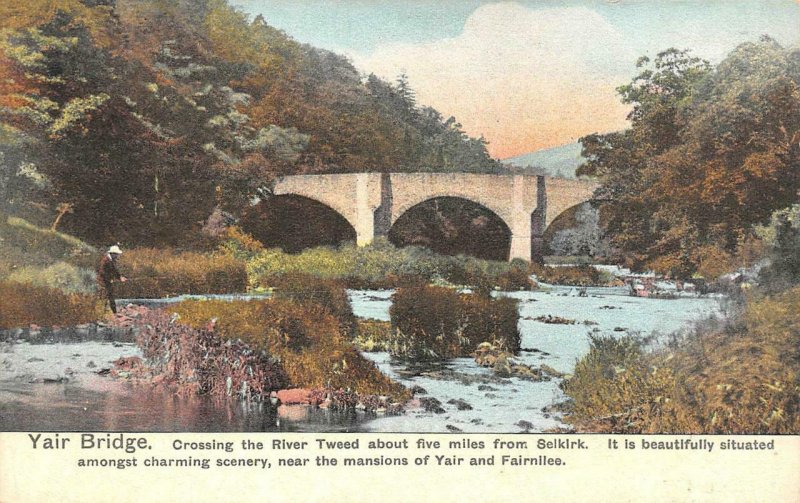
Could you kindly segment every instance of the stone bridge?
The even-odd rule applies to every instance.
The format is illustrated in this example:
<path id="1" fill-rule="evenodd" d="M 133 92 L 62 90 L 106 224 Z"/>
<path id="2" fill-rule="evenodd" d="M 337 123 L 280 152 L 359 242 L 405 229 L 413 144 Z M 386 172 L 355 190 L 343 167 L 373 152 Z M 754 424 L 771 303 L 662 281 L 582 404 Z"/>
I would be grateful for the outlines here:
<path id="1" fill-rule="evenodd" d="M 297 195 L 320 202 L 343 216 L 355 229 L 358 245 L 368 245 L 376 236 L 386 236 L 399 217 L 418 204 L 437 197 L 456 197 L 476 203 L 495 213 L 507 226 L 511 234 L 510 258 L 531 259 L 541 247 L 541 238 L 546 228 L 562 213 L 576 205 L 591 200 L 597 183 L 578 180 L 558 179 L 541 176 L 452 173 L 357 173 L 352 174 L 300 175 L 287 176 L 278 180 L 274 187 L 274 195 Z"/>

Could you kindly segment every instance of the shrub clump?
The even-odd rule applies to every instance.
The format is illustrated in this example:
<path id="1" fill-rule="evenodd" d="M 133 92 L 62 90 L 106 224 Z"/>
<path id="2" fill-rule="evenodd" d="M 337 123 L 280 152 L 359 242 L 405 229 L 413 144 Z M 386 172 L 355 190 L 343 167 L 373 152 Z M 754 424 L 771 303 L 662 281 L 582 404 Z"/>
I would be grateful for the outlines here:
<path id="1" fill-rule="evenodd" d="M 590 350 L 576 365 L 573 377 L 562 382 L 562 389 L 574 400 L 570 419 L 577 420 L 593 418 L 602 418 L 613 421 L 630 413 L 641 414 L 645 405 L 664 403 L 668 399 L 670 384 L 674 385 L 674 376 L 670 369 L 651 367 L 644 357 L 643 343 L 638 337 L 628 335 L 618 338 L 607 336 L 590 336 Z"/>
<path id="2" fill-rule="evenodd" d="M 320 306 L 339 321 L 345 334 L 351 335 L 355 329 L 356 321 L 348 295 L 341 281 L 330 279 L 321 279 L 310 275 L 299 273 L 290 273 L 272 278 L 269 282 L 270 286 L 275 288 L 275 298 L 291 300 L 299 304 Z"/>
<path id="3" fill-rule="evenodd" d="M 503 297 L 493 299 L 487 296 L 460 293 L 445 287 L 425 286 L 399 289 L 393 296 L 390 314 L 395 331 L 392 351 L 395 355 L 416 359 L 443 359 L 470 355 L 480 343 L 487 342 L 511 352 L 518 352 L 520 345 L 520 334 L 517 327 L 518 319 L 517 300 Z"/>
<path id="4" fill-rule="evenodd" d="M 221 254 L 205 254 L 194 252 L 179 252 L 169 249 L 140 248 L 127 251 L 120 257 L 118 266 L 122 274 L 131 280 L 117 285 L 117 296 L 121 298 L 152 298 L 165 297 L 183 294 L 224 294 L 245 292 L 247 287 L 247 275 L 245 263 L 231 255 Z"/>
<path id="5" fill-rule="evenodd" d="M 300 303 L 291 299 L 272 298 L 258 301 L 185 301 L 174 307 L 181 321 L 195 327 L 207 326 L 213 320 L 215 332 L 225 340 L 241 340 L 255 351 L 265 351 L 279 360 L 292 386 L 313 389 L 317 388 L 348 389 L 362 395 L 386 395 L 401 401 L 408 398 L 405 388 L 381 373 L 373 363 L 365 359 L 350 342 L 338 319 L 326 307 L 312 303 Z"/>
<path id="6" fill-rule="evenodd" d="M 573 410 L 569 418 L 580 430 L 639 433 L 783 434 L 800 432 L 800 317 L 800 286 L 776 296 L 750 300 L 743 313 L 735 319 L 701 328 L 672 342 L 668 347 L 648 352 L 639 341 L 630 338 L 614 339 L 593 339 L 589 353 L 577 364 L 573 377 L 563 383 L 563 389 L 572 399 Z"/>
<path id="7" fill-rule="evenodd" d="M 33 324 L 44 326 L 68 326 L 86 323 L 102 318 L 103 314 L 102 305 L 96 296 L 87 294 L 69 293 L 51 288 L 16 282 L 2 281 L 0 285 L 0 329 L 6 329 L 29 326 Z"/>
<path id="8" fill-rule="evenodd" d="M 547 266 L 533 265 L 531 268 L 532 272 L 536 275 L 537 279 L 545 283 L 572 286 L 595 286 L 602 285 L 608 282 L 597 269 L 588 265 L 574 266 L 561 266 L 555 267 Z"/>

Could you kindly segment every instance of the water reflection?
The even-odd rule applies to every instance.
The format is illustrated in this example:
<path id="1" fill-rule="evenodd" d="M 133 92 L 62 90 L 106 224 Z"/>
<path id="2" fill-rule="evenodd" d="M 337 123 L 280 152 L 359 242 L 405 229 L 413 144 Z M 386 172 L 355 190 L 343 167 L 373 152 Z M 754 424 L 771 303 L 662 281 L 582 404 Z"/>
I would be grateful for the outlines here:
<path id="1" fill-rule="evenodd" d="M 90 385 L 23 383 L 11 381 L 0 382 L 0 431 L 114 431 L 181 432 L 304 431 L 357 431 L 359 426 L 366 418 L 364 414 L 347 414 L 298 406 L 279 406 L 258 402 L 249 403 L 232 400 L 215 401 L 205 396 L 192 395 L 180 396 L 170 392 L 97 377 L 105 383 L 94 382 Z"/>

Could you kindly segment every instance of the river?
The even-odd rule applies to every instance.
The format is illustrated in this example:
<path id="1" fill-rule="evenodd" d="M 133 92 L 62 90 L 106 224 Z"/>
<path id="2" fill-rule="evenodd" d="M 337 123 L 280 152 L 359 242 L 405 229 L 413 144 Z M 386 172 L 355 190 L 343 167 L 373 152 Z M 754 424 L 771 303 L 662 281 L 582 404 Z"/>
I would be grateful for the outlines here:
<path id="1" fill-rule="evenodd" d="M 343 431 L 442 432 L 453 431 L 500 432 L 541 431 L 564 425 L 557 414 L 545 409 L 565 399 L 557 378 L 543 383 L 513 378 L 499 378 L 469 358 L 458 358 L 437 366 L 419 367 L 394 360 L 386 353 L 365 353 L 384 372 L 408 386 L 419 386 L 442 403 L 443 414 L 413 409 L 400 416 L 367 416 L 362 413 L 340 414 L 298 406 L 277 408 L 269 404 L 217 403 L 205 397 L 180 397 L 95 374 L 97 369 L 110 367 L 110 362 L 122 356 L 139 355 L 133 343 L 117 341 L 91 341 L 36 344 L 18 341 L 0 346 L 0 431 Z M 590 333 L 621 336 L 627 333 L 666 334 L 687 328 L 692 322 L 720 312 L 720 301 L 712 298 L 652 299 L 630 297 L 613 288 L 590 288 L 584 298 L 572 287 L 554 287 L 547 290 L 497 293 L 520 299 L 520 327 L 523 350 L 516 359 L 533 367 L 546 363 L 560 372 L 571 373 L 577 360 L 588 351 Z M 389 320 L 390 291 L 349 291 L 354 311 L 359 317 Z M 546 314 L 576 320 L 575 325 L 546 324 L 533 319 Z"/>

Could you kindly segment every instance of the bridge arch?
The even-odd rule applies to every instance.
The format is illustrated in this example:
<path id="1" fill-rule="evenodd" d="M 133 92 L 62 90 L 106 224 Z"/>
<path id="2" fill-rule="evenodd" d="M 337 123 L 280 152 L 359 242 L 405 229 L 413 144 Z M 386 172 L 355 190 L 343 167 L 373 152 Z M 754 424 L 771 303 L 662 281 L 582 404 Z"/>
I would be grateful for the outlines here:
<path id="1" fill-rule="evenodd" d="M 265 199 L 249 209 L 242 218 L 243 229 L 267 246 L 280 248 L 289 253 L 296 253 L 308 248 L 318 246 L 337 246 L 343 243 L 356 241 L 356 232 L 352 224 L 339 212 L 317 199 L 293 194 L 283 194 Z"/>
<path id="2" fill-rule="evenodd" d="M 542 250 L 549 250 L 549 254 L 572 256 L 587 255 L 591 257 L 606 256 L 610 250 L 610 245 L 603 231 L 603 220 L 601 209 L 595 200 L 590 200 L 573 205 L 555 217 L 542 235 Z"/>
<path id="3" fill-rule="evenodd" d="M 531 259 L 537 240 L 556 217 L 575 204 L 592 198 L 596 184 L 582 180 L 554 179 L 540 176 L 511 174 L 429 173 L 361 173 L 318 175 L 293 175 L 284 177 L 275 182 L 274 191 L 275 195 L 294 194 L 316 200 L 329 207 L 344 217 L 356 231 L 357 243 L 363 245 L 370 243 L 375 237 L 387 235 L 393 224 L 412 208 L 427 200 L 444 197 L 460 198 L 484 207 L 499 217 L 512 233 L 509 258 Z"/>
<path id="4" fill-rule="evenodd" d="M 597 187 L 596 183 L 587 182 L 582 180 L 566 179 L 547 179 L 547 208 L 544 229 L 548 228 L 558 217 L 573 207 L 593 200 L 595 191 Z"/>
<path id="5" fill-rule="evenodd" d="M 482 207 L 490 211 L 495 215 L 510 229 L 511 225 L 511 217 L 510 212 L 496 201 L 480 196 L 465 190 L 454 189 L 452 190 L 437 190 L 420 194 L 415 197 L 406 200 L 399 206 L 393 209 L 391 223 L 393 225 L 404 215 L 410 211 L 429 201 L 448 198 L 462 200 Z"/>
<path id="6" fill-rule="evenodd" d="M 507 222 L 492 209 L 471 199 L 450 195 L 436 196 L 432 196 L 398 213 L 387 234 L 389 241 L 398 246 L 413 245 L 423 246 L 443 255 L 464 254 L 486 259 L 499 260 L 507 260 L 510 250 L 512 231 Z"/>

